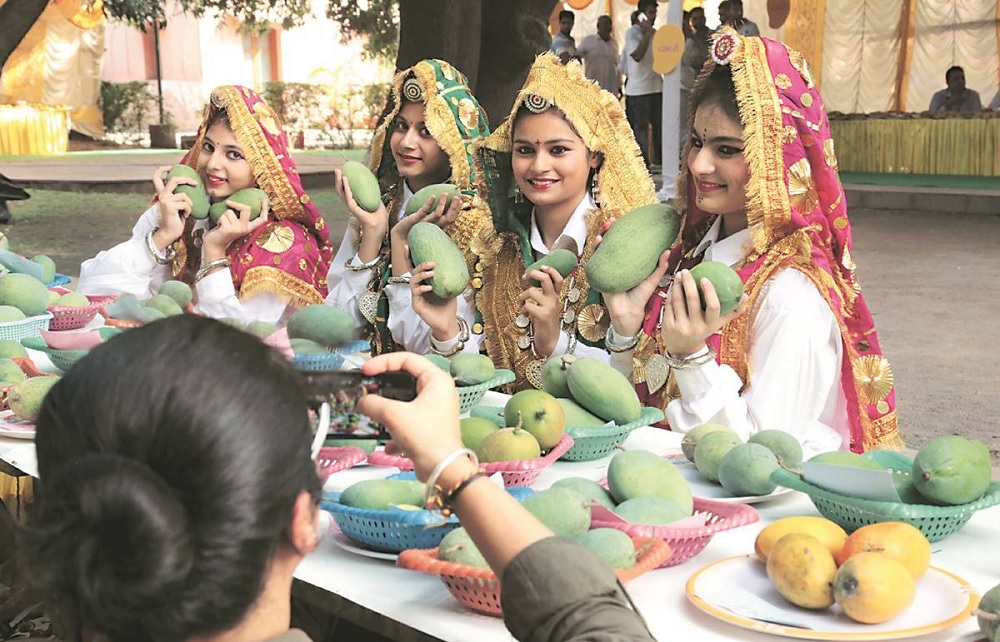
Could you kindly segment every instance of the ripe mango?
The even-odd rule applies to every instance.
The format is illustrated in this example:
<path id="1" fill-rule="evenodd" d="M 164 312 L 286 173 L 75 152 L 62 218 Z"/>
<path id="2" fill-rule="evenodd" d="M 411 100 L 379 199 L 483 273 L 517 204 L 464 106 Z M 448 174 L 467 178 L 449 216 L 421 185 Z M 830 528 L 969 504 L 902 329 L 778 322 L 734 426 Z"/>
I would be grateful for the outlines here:
<path id="1" fill-rule="evenodd" d="M 440 203 L 440 197 L 446 197 L 448 201 L 461 195 L 459 188 L 451 184 L 444 183 L 442 184 L 433 184 L 425 187 L 419 190 L 408 200 L 404 210 L 404 216 L 413 214 L 430 201 L 434 200 L 434 208 Z"/>
<path id="2" fill-rule="evenodd" d="M 388 509 L 391 504 L 400 505 L 423 505 L 425 490 L 425 486 L 422 482 L 409 480 L 381 479 L 371 479 L 357 482 L 347 487 L 340 495 L 339 502 L 344 505 L 361 509 L 380 510 Z"/>
<path id="3" fill-rule="evenodd" d="M 575 268 L 578 263 L 577 257 L 573 252 L 561 248 L 556 250 L 529 265 L 524 269 L 524 274 L 550 266 L 556 269 L 563 278 L 567 277 Z M 534 279 L 529 279 L 528 283 L 528 287 L 541 287 L 540 282 Z"/>
<path id="4" fill-rule="evenodd" d="M 482 569 L 490 569 L 489 565 L 465 529 L 460 526 L 447 534 L 438 545 L 437 557 L 441 560 Z"/>
<path id="5" fill-rule="evenodd" d="M 836 523 L 823 517 L 809 516 L 793 516 L 779 519 L 762 529 L 755 540 L 754 546 L 757 557 L 766 564 L 771 550 L 780 538 L 791 533 L 801 533 L 811 535 L 818 540 L 835 556 L 839 553 L 848 537 L 846 531 Z"/>
<path id="6" fill-rule="evenodd" d="M 10 358 L 17 357 L 28 358 L 28 353 L 19 342 L 11 340 L 0 340 L 0 358 Z"/>
<path id="7" fill-rule="evenodd" d="M 565 413 L 556 399 L 545 391 L 529 389 L 517 392 L 507 402 L 504 409 L 504 421 L 507 426 L 517 426 L 532 434 L 543 451 L 547 451 L 559 443 L 565 431 L 566 425 Z"/>
<path id="8" fill-rule="evenodd" d="M 691 515 L 671 500 L 660 497 L 638 497 L 622 502 L 613 510 L 616 514 L 630 523 L 655 526 L 669 524 L 686 518 Z"/>
<path id="9" fill-rule="evenodd" d="M 694 463 L 694 454 L 698 441 L 705 435 L 712 432 L 721 431 L 728 431 L 736 434 L 729 427 L 719 424 L 702 424 L 685 434 L 682 440 L 681 445 L 682 451 L 685 457 L 689 462 Z"/>
<path id="10" fill-rule="evenodd" d="M 693 500 L 689 485 L 680 472 L 666 459 L 649 451 L 641 450 L 621 451 L 612 458 L 607 471 L 607 477 L 610 493 L 618 503 L 638 497 L 660 497 L 673 501 L 689 516 L 693 513 Z"/>
<path id="11" fill-rule="evenodd" d="M 556 400 L 563 409 L 566 419 L 566 424 L 567 428 L 593 428 L 605 426 L 607 422 L 588 411 L 571 399 L 561 398 Z"/>
<path id="12" fill-rule="evenodd" d="M 171 298 L 183 309 L 190 305 L 193 299 L 193 293 L 191 287 L 186 283 L 176 280 L 167 280 L 159 287 L 158 294 L 167 296 Z"/>
<path id="13" fill-rule="evenodd" d="M 800 442 L 791 434 L 781 430 L 765 430 L 754 434 L 748 439 L 748 443 L 760 444 L 768 448 L 776 457 L 779 465 L 787 469 L 797 470 L 801 467 L 803 454 Z"/>
<path id="14" fill-rule="evenodd" d="M 771 473 L 779 467 L 777 459 L 769 449 L 757 443 L 738 444 L 726 453 L 721 461 L 718 471 L 719 481 L 725 490 L 734 497 L 767 495 L 775 490 L 776 484 L 770 478 Z"/>
<path id="15" fill-rule="evenodd" d="M 20 366 L 9 358 L 0 358 L 0 385 L 9 385 L 23 381 L 27 378 Z"/>
<path id="16" fill-rule="evenodd" d="M 444 300 L 453 298 L 463 293 L 469 284 L 470 276 L 465 258 L 452 239 L 436 224 L 427 222 L 418 222 L 410 230 L 407 237 L 412 263 L 416 265 L 428 261 L 435 261 L 434 276 L 425 283 L 431 285 L 433 294 Z"/>
<path id="17" fill-rule="evenodd" d="M 570 477 L 560 479 L 551 485 L 552 488 L 568 488 L 578 493 L 590 501 L 594 501 L 610 510 L 615 509 L 615 503 L 609 491 L 598 483 L 592 480 L 580 477 Z"/>
<path id="18" fill-rule="evenodd" d="M 865 552 L 879 552 L 895 559 L 904 565 L 916 581 L 929 569 L 931 558 L 931 546 L 925 535 L 918 529 L 910 524 L 899 522 L 879 522 L 864 526 L 852 532 L 835 556 L 838 565 L 842 565 L 853 556 Z"/>
<path id="19" fill-rule="evenodd" d="M 484 438 L 493 433 L 500 430 L 500 426 L 495 422 L 488 419 L 476 417 L 468 417 L 460 420 L 460 429 L 461 439 L 465 447 L 476 450 Z"/>
<path id="20" fill-rule="evenodd" d="M 10 305 L 0 305 L 0 323 L 13 322 L 23 320 L 26 318 L 25 314 L 19 309 Z"/>
<path id="21" fill-rule="evenodd" d="M 522 506 L 530 512 L 558 536 L 567 537 L 578 537 L 589 530 L 591 521 L 590 500 L 575 491 L 565 487 L 556 487 L 534 493 L 522 502 Z"/>
<path id="22" fill-rule="evenodd" d="M 601 293 L 618 293 L 630 290 L 652 274 L 662 253 L 673 244 L 680 226 L 680 217 L 672 207 L 664 203 L 656 203 L 635 208 L 618 219 L 604 235 L 602 241 L 584 267 L 591 287 Z"/>
<path id="23" fill-rule="evenodd" d="M 257 188 L 245 188 L 237 191 L 225 199 L 211 205 L 209 212 L 209 217 L 214 225 L 220 219 L 230 207 L 226 201 L 233 201 L 250 207 L 250 216 L 249 220 L 253 220 L 259 217 L 262 210 L 263 204 L 267 198 L 266 193 Z"/>
<path id="24" fill-rule="evenodd" d="M 542 389 L 552 395 L 558 398 L 567 398 L 571 396 L 568 386 L 567 378 L 569 365 L 577 358 L 574 355 L 564 354 L 559 356 L 554 356 L 547 359 L 542 367 L 541 373 Z"/>
<path id="25" fill-rule="evenodd" d="M 694 462 L 697 469 L 707 480 L 719 483 L 719 468 L 724 457 L 732 449 L 743 442 L 735 432 L 715 431 L 704 435 L 698 442 L 694 452 Z"/>
<path id="26" fill-rule="evenodd" d="M 957 505 L 971 502 L 983 497 L 991 482 L 991 458 L 986 445 L 981 441 L 954 435 L 935 438 L 919 450 L 913 462 L 911 476 L 918 491 L 932 503 L 943 505 Z"/>
<path id="27" fill-rule="evenodd" d="M 347 341 L 351 338 L 355 328 L 353 319 L 343 310 L 324 304 L 311 304 L 303 307 L 294 312 L 289 319 L 287 325 L 288 335 L 290 339 L 300 338 L 309 340 L 327 347 L 334 347 Z"/>
<path id="28" fill-rule="evenodd" d="M 27 379 L 14 385 L 8 394 L 7 400 L 10 408 L 17 417 L 32 422 L 37 420 L 44 398 L 53 385 L 59 381 L 59 377 L 42 376 Z"/>
<path id="29" fill-rule="evenodd" d="M 210 202 L 203 183 L 196 170 L 186 165 L 176 164 L 169 170 L 164 179 L 165 183 L 175 177 L 189 178 L 197 183 L 196 185 L 178 185 L 174 192 L 188 195 L 192 203 L 191 217 L 195 219 L 204 219 L 209 216 Z"/>
<path id="30" fill-rule="evenodd" d="M 61 296 L 60 296 L 55 305 L 61 307 L 85 307 L 90 305 L 90 300 L 84 295 L 77 292 L 70 292 Z"/>
<path id="31" fill-rule="evenodd" d="M 494 364 L 486 354 L 460 353 L 451 358 L 450 365 L 450 373 L 455 379 L 457 385 L 462 386 L 478 385 L 487 381 L 493 377 L 495 372 Z"/>
<path id="32" fill-rule="evenodd" d="M 353 198 L 361 208 L 369 212 L 375 212 L 381 204 L 381 196 L 378 181 L 372 172 L 363 164 L 356 161 L 347 161 L 341 168 L 342 174 L 348 181 Z"/>
<path id="33" fill-rule="evenodd" d="M 18 308 L 25 316 L 29 317 L 42 314 L 48 306 L 49 292 L 42 282 L 27 274 L 11 273 L 0 278 L 0 305 L 6 305 Z"/>
<path id="34" fill-rule="evenodd" d="M 619 570 L 631 568 L 636 564 L 636 549 L 630 537 L 622 531 L 610 528 L 600 528 L 589 531 L 578 537 L 577 541 L 596 553 L 613 569 Z"/>
<path id="35" fill-rule="evenodd" d="M 907 608 L 915 600 L 916 584 L 910 572 L 897 560 L 883 553 L 865 552 L 850 557 L 837 571 L 833 585 L 833 595 L 836 602 L 850 619 L 867 624 L 877 624 L 891 619 Z"/>
<path id="36" fill-rule="evenodd" d="M 44 255 L 35 255 L 31 260 L 42 267 L 42 274 L 41 281 L 45 284 L 49 284 L 54 280 L 56 272 L 56 265 L 51 257 Z"/>
<path id="37" fill-rule="evenodd" d="M 813 609 L 826 609 L 834 603 L 833 583 L 837 573 L 837 567 L 833 556 L 823 543 L 811 535 L 803 533 L 791 533 L 783 536 L 774 544 L 767 561 L 767 574 L 780 594 L 791 603 L 804 608 Z"/>
<path id="38" fill-rule="evenodd" d="M 720 314 L 726 314 L 739 306 L 744 294 L 743 284 L 738 274 L 728 265 L 718 262 L 708 261 L 699 264 L 690 270 L 691 275 L 698 287 L 702 309 L 706 309 L 707 305 L 701 285 L 701 279 L 706 278 L 711 282 L 717 294 L 720 304 Z"/>
<path id="39" fill-rule="evenodd" d="M 174 299 L 166 295 L 158 294 L 141 303 L 144 307 L 159 311 L 165 316 L 174 316 L 183 314 L 183 311 Z"/>
<path id="40" fill-rule="evenodd" d="M 573 399 L 593 414 L 607 421 L 613 421 L 618 425 L 624 425 L 637 420 L 641 413 L 641 404 L 631 381 L 616 369 L 597 359 L 585 357 L 574 360 L 568 369 L 567 383 Z"/>
<path id="41" fill-rule="evenodd" d="M 541 456 L 541 449 L 535 437 L 527 431 L 516 428 L 503 428 L 495 431 L 483 437 L 475 451 L 479 460 L 484 463 L 533 459 Z"/>

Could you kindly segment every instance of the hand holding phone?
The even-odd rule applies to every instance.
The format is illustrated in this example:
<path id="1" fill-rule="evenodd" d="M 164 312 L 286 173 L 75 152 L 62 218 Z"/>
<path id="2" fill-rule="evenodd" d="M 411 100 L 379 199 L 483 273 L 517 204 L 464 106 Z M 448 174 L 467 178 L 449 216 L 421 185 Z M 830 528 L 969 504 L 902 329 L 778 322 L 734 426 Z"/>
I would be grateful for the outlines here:
<path id="1" fill-rule="evenodd" d="M 314 411 L 322 412 L 323 403 L 327 405 L 330 418 L 326 437 L 331 438 L 380 439 L 387 440 L 389 436 L 382 426 L 356 409 L 358 400 L 368 395 L 376 395 L 400 401 L 410 401 L 416 397 L 416 379 L 408 372 L 385 372 L 375 376 L 368 376 L 359 371 L 336 371 L 331 372 L 311 372 L 305 374 L 306 394 L 309 405 Z"/>

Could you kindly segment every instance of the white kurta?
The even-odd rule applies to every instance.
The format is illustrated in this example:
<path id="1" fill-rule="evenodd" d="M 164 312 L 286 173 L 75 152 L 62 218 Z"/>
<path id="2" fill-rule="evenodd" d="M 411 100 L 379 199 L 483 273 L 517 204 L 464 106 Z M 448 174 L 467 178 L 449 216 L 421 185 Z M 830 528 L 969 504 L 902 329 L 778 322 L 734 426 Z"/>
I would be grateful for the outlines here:
<path id="1" fill-rule="evenodd" d="M 793 269 L 782 269 L 765 282 L 750 329 L 749 386 L 740 394 L 743 383 L 731 367 L 711 361 L 697 368 L 673 371 L 683 397 L 669 403 L 666 412 L 671 429 L 686 432 L 704 423 L 716 423 L 728 426 L 745 440 L 755 433 L 767 429 L 779 429 L 794 435 L 802 444 L 805 457 L 849 445 L 849 425 L 846 400 L 841 386 L 842 340 L 836 318 L 814 284 L 802 273 Z M 748 229 L 717 242 L 720 223 L 717 219 L 696 252 L 705 249 L 703 261 L 717 261 L 732 266 L 744 258 L 751 234 Z M 632 351 L 615 356 L 614 365 L 624 372 L 631 372 Z"/>
<path id="2" fill-rule="evenodd" d="M 162 283 L 172 278 L 169 266 L 157 263 L 148 250 L 145 237 L 158 226 L 158 206 L 154 204 L 140 218 L 132 230 L 131 238 L 82 263 L 77 291 L 86 295 L 131 294 L 142 300 L 154 296 Z M 195 285 L 195 311 L 208 317 L 237 319 L 246 324 L 254 321 L 283 322 L 294 310 L 273 293 L 261 293 L 241 301 L 237 296 L 229 269 L 222 269 L 210 274 Z M 206 219 L 195 223 L 194 230 L 207 229 L 210 222 Z"/>

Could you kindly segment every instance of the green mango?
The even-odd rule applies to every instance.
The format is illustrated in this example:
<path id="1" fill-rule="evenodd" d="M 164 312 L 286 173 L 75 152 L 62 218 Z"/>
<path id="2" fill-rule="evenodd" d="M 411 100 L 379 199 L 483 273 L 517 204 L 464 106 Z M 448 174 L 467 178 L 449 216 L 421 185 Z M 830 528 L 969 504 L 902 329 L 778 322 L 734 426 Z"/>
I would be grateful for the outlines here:
<path id="1" fill-rule="evenodd" d="M 209 215 L 210 201 L 202 180 L 197 171 L 186 165 L 176 163 L 168 172 L 164 179 L 164 183 L 175 177 L 187 178 L 196 181 L 196 185 L 179 184 L 174 192 L 188 195 L 192 203 L 191 217 L 199 220 L 204 219 Z"/>
<path id="2" fill-rule="evenodd" d="M 183 314 L 183 310 L 174 299 L 166 295 L 158 294 L 143 302 L 142 305 L 148 309 L 152 309 L 161 313 L 165 316 L 173 316 Z"/>
<path id="3" fill-rule="evenodd" d="M 435 202 L 435 206 L 440 203 L 440 197 L 444 196 L 449 200 L 460 196 L 460 192 L 459 188 L 451 184 L 444 183 L 442 184 L 433 184 L 425 187 L 417 191 L 408 201 L 404 210 L 404 215 L 409 215 L 415 213 L 428 202 L 432 200 Z"/>
<path id="4" fill-rule="evenodd" d="M 567 378 L 569 365 L 577 359 L 574 355 L 564 354 L 556 357 L 549 357 L 545 362 L 542 368 L 541 373 L 542 389 L 552 395 L 558 398 L 569 398 L 571 395 L 568 385 Z"/>
<path id="5" fill-rule="evenodd" d="M 28 358 L 28 353 L 19 342 L 12 340 L 0 340 L 0 358 L 11 358 L 15 357 Z"/>
<path id="6" fill-rule="evenodd" d="M 388 509 L 390 505 L 415 505 L 420 506 L 424 504 L 425 485 L 420 481 L 385 479 L 376 479 L 359 481 L 346 488 L 341 494 L 339 500 L 341 504 L 356 508 L 374 510 L 383 510 Z"/>
<path id="7" fill-rule="evenodd" d="M 724 431 L 735 433 L 729 427 L 718 424 L 702 424 L 685 434 L 682 440 L 681 445 L 682 451 L 685 457 L 689 462 L 694 463 L 694 454 L 698 441 L 704 436 L 711 432 Z"/>
<path id="8" fill-rule="evenodd" d="M 598 554 L 612 569 L 621 570 L 633 567 L 636 563 L 636 549 L 630 537 L 622 531 L 610 528 L 600 528 L 589 531 L 578 537 L 577 541 Z"/>
<path id="9" fill-rule="evenodd" d="M 465 529 L 460 526 L 447 534 L 441 541 L 438 547 L 437 554 L 438 559 L 449 562 L 482 569 L 490 569 L 489 565 Z"/>
<path id="10" fill-rule="evenodd" d="M 42 276 L 41 281 L 45 284 L 49 284 L 54 280 L 56 272 L 56 266 L 52 258 L 46 255 L 35 255 L 31 260 L 42 267 Z"/>
<path id="11" fill-rule="evenodd" d="M 649 525 L 653 526 L 669 524 L 686 518 L 691 515 L 671 500 L 660 497 L 637 497 L 618 504 L 614 511 L 619 517 L 633 524 Z"/>
<path id="12" fill-rule="evenodd" d="M 603 427 L 607 422 L 588 411 L 571 399 L 562 398 L 558 398 L 557 402 L 563 408 L 567 428 L 592 428 Z"/>
<path id="13" fill-rule="evenodd" d="M 607 473 L 608 486 L 612 496 L 618 503 L 639 497 L 659 497 L 671 501 L 682 509 L 688 517 L 693 512 L 693 500 L 690 488 L 683 476 L 667 459 L 649 451 L 640 450 L 618 452 L 610 462 Z"/>
<path id="14" fill-rule="evenodd" d="M 0 358 L 0 385 L 9 385 L 23 381 L 27 378 L 20 366 L 9 358 Z"/>
<path id="15" fill-rule="evenodd" d="M 250 219 L 251 221 L 259 217 L 262 210 L 263 204 L 267 199 L 266 193 L 257 188 L 246 188 L 237 191 L 225 199 L 211 205 L 209 212 L 209 217 L 213 224 L 218 223 L 219 220 L 230 208 L 228 201 L 233 201 L 250 207 Z"/>
<path id="16" fill-rule="evenodd" d="M 261 338 L 265 338 L 271 335 L 278 330 L 278 326 L 274 323 L 262 321 L 253 321 L 247 327 L 247 331 Z"/>
<path id="17" fill-rule="evenodd" d="M 16 307 L 27 317 L 39 315 L 47 310 L 49 299 L 49 291 L 43 283 L 35 278 L 26 274 L 13 273 L 0 277 L 0 305 L 4 305 Z"/>
<path id="18" fill-rule="evenodd" d="M 183 309 L 190 305 L 193 299 L 193 293 L 191 287 L 186 283 L 176 280 L 167 280 L 159 287 L 158 294 L 167 296 L 171 298 Z"/>
<path id="19" fill-rule="evenodd" d="M 369 212 L 375 212 L 381 204 L 381 195 L 377 179 L 371 171 L 363 164 L 356 161 L 347 161 L 341 168 L 342 174 L 348 181 L 352 195 L 356 203 L 363 209 Z"/>
<path id="20" fill-rule="evenodd" d="M 852 452 L 839 450 L 821 453 L 814 456 L 807 461 L 812 462 L 857 468 L 873 470 L 884 470 L 885 468 L 873 460 Z"/>
<path id="21" fill-rule="evenodd" d="M 77 292 L 70 292 L 61 296 L 60 296 L 54 306 L 67 307 L 86 307 L 91 304 L 90 300 L 84 295 Z"/>
<path id="22" fill-rule="evenodd" d="M 723 263 L 710 261 L 701 263 L 690 270 L 691 275 L 698 287 L 701 304 L 703 311 L 707 307 L 701 285 L 701 279 L 706 278 L 712 283 L 720 303 L 720 314 L 727 314 L 738 307 L 744 295 L 744 287 L 739 275 L 729 266 Z"/>
<path id="23" fill-rule="evenodd" d="M 767 447 L 776 457 L 779 464 L 785 469 L 798 470 L 802 465 L 803 453 L 800 442 L 791 434 L 781 430 L 765 430 L 754 434 L 748 439 L 748 443 L 755 443 Z"/>
<path id="24" fill-rule="evenodd" d="M 568 250 L 559 248 L 525 268 L 524 274 L 550 266 L 556 269 L 563 278 L 567 277 L 575 268 L 578 262 L 577 256 L 572 252 Z M 541 287 L 540 282 L 531 278 L 528 282 L 529 287 Z"/>
<path id="25" fill-rule="evenodd" d="M 719 483 L 719 468 L 724 457 L 731 449 L 741 444 L 743 440 L 733 431 L 715 431 L 704 435 L 698 442 L 694 452 L 694 462 L 697 469 L 705 478 L 714 483 Z"/>
<path id="26" fill-rule="evenodd" d="M 26 317 L 24 313 L 19 309 L 10 305 L 0 305 L 0 323 L 14 322 L 24 320 Z"/>
<path id="27" fill-rule="evenodd" d="M 292 338 L 290 341 L 290 345 L 294 354 L 298 355 L 321 354 L 325 354 L 331 352 L 328 348 L 311 340 L 298 338 Z"/>
<path id="28" fill-rule="evenodd" d="M 986 592 L 982 597 L 977 608 L 977 622 L 981 633 L 985 639 L 985 642 L 1000 642 L 1000 607 L 1000 585 L 997 585 Z"/>
<path id="29" fill-rule="evenodd" d="M 431 286 L 434 294 L 444 300 L 449 300 L 463 293 L 469 284 L 470 276 L 465 258 L 452 239 L 436 224 L 427 222 L 418 222 L 410 229 L 407 240 L 413 265 L 418 265 L 426 261 L 435 261 L 434 276 L 426 282 Z"/>
<path id="30" fill-rule="evenodd" d="M 745 443 L 736 446 L 728 451 L 721 460 L 718 471 L 719 481 L 725 490 L 734 497 L 767 495 L 775 490 L 776 484 L 770 479 L 771 473 L 779 467 L 778 459 L 773 452 L 765 446 L 757 443 Z"/>
<path id="31" fill-rule="evenodd" d="M 460 353 L 451 358 L 449 372 L 455 379 L 457 386 L 467 386 L 476 385 L 486 382 L 494 376 L 495 368 L 489 356 L 480 354 L 466 353 Z"/>
<path id="32" fill-rule="evenodd" d="M 624 425 L 637 420 L 641 413 L 641 404 L 632 382 L 620 372 L 604 362 L 594 358 L 585 357 L 574 360 L 568 369 L 567 382 L 572 398 L 593 414 L 607 421 L 613 421 L 618 425 Z"/>
<path id="33" fill-rule="evenodd" d="M 486 463 L 505 461 L 517 461 L 533 459 L 541 457 L 541 451 L 537 439 L 528 431 L 517 428 L 498 428 L 497 430 L 483 437 L 475 449 L 478 458 L 481 462 Z"/>
<path id="34" fill-rule="evenodd" d="M 591 513 L 590 500 L 574 490 L 564 487 L 556 487 L 534 493 L 522 502 L 522 506 L 531 513 L 558 536 L 565 537 L 578 537 L 589 530 L 591 521 Z"/>
<path id="35" fill-rule="evenodd" d="M 542 390 L 528 389 L 516 392 L 507 402 L 504 409 L 504 421 L 507 426 L 517 426 L 529 432 L 535 437 L 543 451 L 547 451 L 559 443 L 565 431 L 566 425 L 565 414 L 558 402 L 553 396 Z"/>
<path id="36" fill-rule="evenodd" d="M 7 399 L 10 408 L 17 417 L 32 422 L 37 420 L 44 398 L 53 385 L 59 381 L 59 377 L 41 376 L 24 380 L 14 385 L 8 394 Z"/>
<path id="37" fill-rule="evenodd" d="M 586 499 L 597 503 L 611 510 L 616 506 L 613 498 L 608 490 L 596 482 L 592 480 L 580 477 L 568 477 L 560 479 L 552 484 L 551 488 L 568 488 L 580 494 Z"/>
<path id="38" fill-rule="evenodd" d="M 351 339 L 355 329 L 354 320 L 344 311 L 326 304 L 310 304 L 299 309 L 291 315 L 287 323 L 288 335 L 291 339 L 299 338 L 308 339 L 327 347 L 334 347 L 344 343 Z"/>
<path id="39" fill-rule="evenodd" d="M 354 447 L 362 449 L 369 456 L 377 447 L 379 443 L 377 439 L 358 439 L 336 438 L 329 438 L 324 441 L 324 447 Z"/>
<path id="40" fill-rule="evenodd" d="M 957 505 L 969 503 L 982 497 L 988 489 L 991 479 L 991 459 L 988 448 L 982 441 L 954 435 L 936 438 L 921 448 L 914 459 L 911 475 L 918 492 L 932 503 L 943 505 Z"/>
<path id="41" fill-rule="evenodd" d="M 465 447 L 474 450 L 478 448 L 480 443 L 489 435 L 501 429 L 500 425 L 491 420 L 477 417 L 469 417 L 460 419 L 460 429 L 461 439 Z"/>
<path id="42" fill-rule="evenodd" d="M 591 287 L 601 293 L 616 293 L 625 292 L 632 289 L 654 272 L 661 254 L 673 244 L 680 226 L 680 217 L 672 207 L 664 203 L 657 203 L 634 208 L 617 220 L 603 236 L 602 241 L 584 267 Z"/>

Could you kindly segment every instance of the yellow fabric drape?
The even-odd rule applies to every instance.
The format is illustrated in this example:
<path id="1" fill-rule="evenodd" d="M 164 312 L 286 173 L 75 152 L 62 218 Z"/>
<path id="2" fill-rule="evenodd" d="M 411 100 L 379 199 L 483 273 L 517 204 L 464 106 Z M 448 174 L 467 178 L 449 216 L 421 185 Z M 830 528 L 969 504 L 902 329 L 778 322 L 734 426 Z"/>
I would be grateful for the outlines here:
<path id="1" fill-rule="evenodd" d="M 998 48 L 996 0 L 918 0 L 914 5 L 914 36 L 905 108 L 912 112 L 926 111 L 934 92 L 945 87 L 945 71 L 953 65 L 964 67 L 967 87 L 979 92 L 985 106 L 997 91 Z"/>
<path id="2" fill-rule="evenodd" d="M 840 171 L 862 172 L 989 176 L 1000 176 L 1000 118 L 984 119 L 873 119 L 844 121 L 836 120 L 831 122 L 831 129 L 835 140 Z"/>
<path id="3" fill-rule="evenodd" d="M 899 45 L 899 16 L 903 6 L 903 0 L 826 0 L 822 64 L 822 94 L 828 110 L 849 113 L 887 111 L 892 109 L 895 99 L 895 83 L 897 72 Z"/>
<path id="4" fill-rule="evenodd" d="M 69 108 L 40 105 L 0 105 L 0 155 L 48 155 L 65 153 L 67 149 L 69 125 L 67 113 Z"/>
<path id="5" fill-rule="evenodd" d="M 824 38 L 823 37 L 827 0 L 797 0 L 791 4 L 791 11 L 784 27 L 785 35 L 784 42 L 789 48 L 797 50 L 807 59 L 816 86 L 822 87 L 822 69 Z"/>

